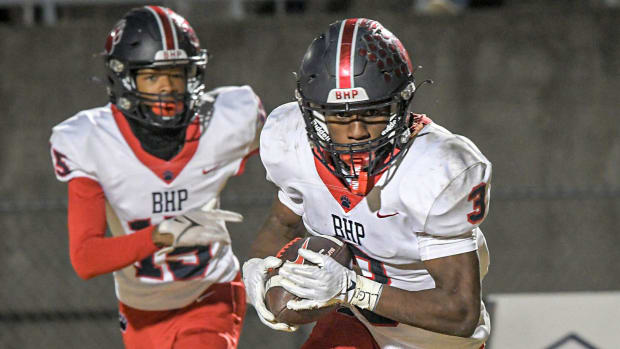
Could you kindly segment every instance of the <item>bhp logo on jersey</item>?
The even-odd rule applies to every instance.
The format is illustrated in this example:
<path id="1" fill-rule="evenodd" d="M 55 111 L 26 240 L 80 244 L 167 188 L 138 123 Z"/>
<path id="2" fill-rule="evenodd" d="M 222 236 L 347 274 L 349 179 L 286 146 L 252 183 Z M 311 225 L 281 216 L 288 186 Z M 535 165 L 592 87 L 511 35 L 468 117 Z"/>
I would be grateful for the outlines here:
<path id="1" fill-rule="evenodd" d="M 363 224 L 332 214 L 333 230 L 334 228 L 334 235 L 341 238 L 345 240 L 351 241 L 361 246 L 362 244 L 362 240 L 365 236 L 365 230 Z"/>
<path id="2" fill-rule="evenodd" d="M 183 202 L 188 199 L 188 190 L 184 189 L 174 191 L 152 192 L 152 214 L 161 213 L 165 213 L 177 211 L 181 211 Z"/>
<path id="3" fill-rule="evenodd" d="M 339 103 L 352 102 L 365 101 L 369 99 L 367 94 L 364 88 L 358 87 L 359 88 L 341 89 L 332 89 L 329 93 L 327 103 Z"/>

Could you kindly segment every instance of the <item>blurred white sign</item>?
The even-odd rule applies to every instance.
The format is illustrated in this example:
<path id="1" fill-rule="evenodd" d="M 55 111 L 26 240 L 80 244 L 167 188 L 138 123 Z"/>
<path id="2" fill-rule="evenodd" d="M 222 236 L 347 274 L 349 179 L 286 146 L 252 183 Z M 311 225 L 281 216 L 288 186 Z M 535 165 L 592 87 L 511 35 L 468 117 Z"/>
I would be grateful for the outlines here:
<path id="1" fill-rule="evenodd" d="M 491 337 L 488 349 L 523 349 L 615 349 L 620 348 L 620 292 L 581 292 L 577 293 L 504 294 L 489 295 L 488 299 L 493 305 Z"/>

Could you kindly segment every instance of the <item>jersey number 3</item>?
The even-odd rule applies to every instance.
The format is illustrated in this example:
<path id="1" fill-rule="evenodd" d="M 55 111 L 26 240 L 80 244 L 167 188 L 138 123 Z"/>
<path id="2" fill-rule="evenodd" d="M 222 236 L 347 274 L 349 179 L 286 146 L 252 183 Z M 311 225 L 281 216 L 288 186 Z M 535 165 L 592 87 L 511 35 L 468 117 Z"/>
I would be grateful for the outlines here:
<path id="1" fill-rule="evenodd" d="M 474 187 L 468 196 L 468 201 L 472 201 L 474 210 L 467 215 L 468 221 L 472 224 L 476 224 L 483 220 L 486 210 L 486 202 L 487 184 L 483 182 L 478 185 Z"/>

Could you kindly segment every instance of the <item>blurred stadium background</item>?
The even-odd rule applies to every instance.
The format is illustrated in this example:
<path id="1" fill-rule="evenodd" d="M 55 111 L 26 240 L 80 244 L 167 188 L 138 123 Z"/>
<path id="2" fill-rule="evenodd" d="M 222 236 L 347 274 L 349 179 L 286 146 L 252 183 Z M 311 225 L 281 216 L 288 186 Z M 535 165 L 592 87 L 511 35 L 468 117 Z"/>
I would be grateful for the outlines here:
<path id="1" fill-rule="evenodd" d="M 617 318 L 601 321 L 596 310 L 618 312 L 620 283 L 620 236 L 616 222 L 620 216 L 620 122 L 618 118 L 620 94 L 620 13 L 619 0 L 522 0 L 472 1 L 464 8 L 412 0 L 304 0 L 285 1 L 233 0 L 177 1 L 152 1 L 172 8 L 187 17 L 212 55 L 208 67 L 208 86 L 250 84 L 262 98 L 267 111 L 293 99 L 293 76 L 310 41 L 330 23 L 344 17 L 369 17 L 380 21 L 402 39 L 416 65 L 424 66 L 416 73 L 418 81 L 431 77 L 436 83 L 422 88 L 415 97 L 416 110 L 427 113 L 435 122 L 472 139 L 495 165 L 490 215 L 482 227 L 491 250 L 491 268 L 482 289 L 494 312 L 498 301 L 508 296 L 554 295 L 611 296 L 597 309 L 584 300 L 569 301 L 559 309 L 595 309 L 582 319 L 614 339 L 616 346 L 606 346 L 599 336 L 569 328 L 541 346 L 502 345 L 490 343 L 489 348 L 617 348 L 620 338 Z M 85 282 L 76 276 L 69 262 L 66 226 L 66 186 L 55 180 L 47 147 L 51 127 L 80 110 L 106 104 L 99 53 L 110 28 L 129 8 L 147 3 L 142 1 L 100 0 L 0 0 L 0 145 L 0 220 L 2 228 L 0 247 L 0 348 L 121 348 L 112 276 L 106 275 Z M 275 189 L 266 180 L 258 157 L 249 162 L 244 175 L 230 181 L 223 195 L 223 207 L 241 212 L 247 217 L 244 223 L 230 226 L 239 260 L 246 260 L 255 231 L 268 213 Z M 298 348 L 310 328 L 292 334 L 277 333 L 262 325 L 250 307 L 239 348 Z M 537 321 L 538 314 L 517 305 L 507 314 L 518 317 L 514 324 L 493 318 L 494 331 L 518 332 L 519 325 Z M 550 309 L 551 323 L 571 322 L 573 318 L 554 318 Z M 545 316 L 544 300 L 538 308 Z M 521 331 L 523 340 L 533 334 Z"/>

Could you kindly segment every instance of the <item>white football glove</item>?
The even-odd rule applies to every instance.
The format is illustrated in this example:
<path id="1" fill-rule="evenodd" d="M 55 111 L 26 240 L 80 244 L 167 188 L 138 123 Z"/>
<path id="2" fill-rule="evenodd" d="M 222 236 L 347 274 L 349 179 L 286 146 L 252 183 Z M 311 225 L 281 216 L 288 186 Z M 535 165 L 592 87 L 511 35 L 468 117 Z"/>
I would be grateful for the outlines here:
<path id="1" fill-rule="evenodd" d="M 253 258 L 247 261 L 243 265 L 243 281 L 246 287 L 247 302 L 253 305 L 257 312 L 259 318 L 263 324 L 273 329 L 283 331 L 292 332 L 297 330 L 298 326 L 275 322 L 275 317 L 267 308 L 264 300 L 265 290 L 265 286 L 267 279 L 268 268 L 276 268 L 282 264 L 282 259 L 270 256 L 263 259 L 259 258 Z"/>
<path id="2" fill-rule="evenodd" d="M 226 244 L 231 244 L 230 236 L 226 227 L 225 222 L 241 222 L 244 217 L 240 214 L 235 212 L 217 209 L 217 199 L 215 198 L 199 209 L 190 210 L 184 214 L 167 219 L 160 223 L 157 227 L 159 233 L 166 234 L 164 233 L 172 234 L 174 238 L 172 247 L 207 245 L 217 241 Z"/>
<path id="3" fill-rule="evenodd" d="M 383 285 L 366 278 L 343 266 L 331 257 L 306 249 L 298 249 L 298 255 L 317 265 L 298 264 L 286 262 L 279 270 L 279 275 L 282 276 L 281 285 L 288 291 L 303 299 L 297 301 L 292 300 L 287 303 L 287 308 L 294 310 L 314 309 L 330 306 L 334 304 L 343 303 L 354 305 L 363 309 L 374 310 L 382 291 Z"/>

